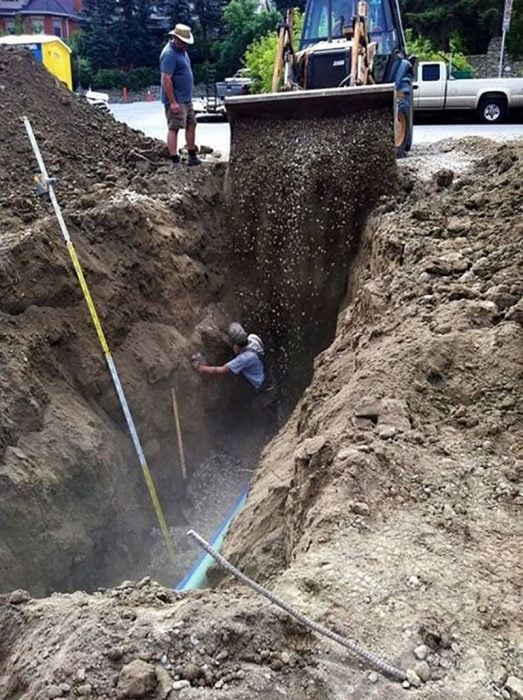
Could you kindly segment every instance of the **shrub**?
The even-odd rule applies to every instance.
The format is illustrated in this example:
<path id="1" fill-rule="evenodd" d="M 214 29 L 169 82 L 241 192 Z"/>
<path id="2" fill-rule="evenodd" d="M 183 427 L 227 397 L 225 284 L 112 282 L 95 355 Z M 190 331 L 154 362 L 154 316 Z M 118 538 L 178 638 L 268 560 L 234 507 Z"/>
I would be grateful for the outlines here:
<path id="1" fill-rule="evenodd" d="M 90 62 L 87 58 L 73 54 L 73 82 L 75 89 L 79 87 L 86 88 L 93 85 L 94 73 Z"/>
<path id="2" fill-rule="evenodd" d="M 92 82 L 92 87 L 96 89 L 104 89 L 121 88 L 124 84 L 124 79 L 126 74 L 122 71 L 115 69 L 100 69 L 94 74 Z"/>
<path id="3" fill-rule="evenodd" d="M 449 43 L 449 52 L 438 51 L 429 39 L 419 36 L 414 36 L 412 29 L 407 29 L 405 35 L 409 53 L 417 56 L 418 60 L 425 61 L 443 61 L 449 65 L 451 74 L 458 73 L 467 74 L 471 76 L 474 74 L 474 68 L 462 51 L 461 41 L 457 35 L 453 35 Z"/>
<path id="4" fill-rule="evenodd" d="M 124 86 L 131 90 L 138 90 L 149 87 L 149 86 L 159 84 L 160 80 L 160 74 L 159 69 L 147 67 L 140 67 L 132 70 L 128 73 L 123 75 L 122 81 L 122 86 Z"/>

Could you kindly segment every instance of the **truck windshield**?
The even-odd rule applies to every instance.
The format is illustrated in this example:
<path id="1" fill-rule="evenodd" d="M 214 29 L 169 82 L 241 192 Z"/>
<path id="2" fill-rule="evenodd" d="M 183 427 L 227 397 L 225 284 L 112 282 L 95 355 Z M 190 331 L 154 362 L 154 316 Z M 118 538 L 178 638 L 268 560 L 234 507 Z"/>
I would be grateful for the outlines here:
<path id="1" fill-rule="evenodd" d="M 319 41 L 328 39 L 329 27 L 329 5 L 331 8 L 332 38 L 343 38 L 343 26 L 352 26 L 352 19 L 357 12 L 358 0 L 307 0 L 306 15 L 301 44 L 301 48 Z M 378 42 L 378 53 L 390 53 L 396 47 L 397 41 L 389 6 L 388 0 L 368 0 L 369 35 L 372 40 Z"/>

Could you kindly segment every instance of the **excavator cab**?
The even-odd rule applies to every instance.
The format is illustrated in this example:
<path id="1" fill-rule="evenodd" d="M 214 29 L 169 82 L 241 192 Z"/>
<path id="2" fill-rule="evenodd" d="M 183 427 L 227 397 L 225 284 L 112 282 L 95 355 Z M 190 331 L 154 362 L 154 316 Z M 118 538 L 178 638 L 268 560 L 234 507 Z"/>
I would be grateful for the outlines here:
<path id="1" fill-rule="evenodd" d="M 398 0 L 308 0 L 299 47 L 296 51 L 292 42 L 292 10 L 278 29 L 279 38 L 271 93 L 229 98 L 224 101 L 234 134 L 234 123 L 237 119 L 260 118 L 282 119 L 295 118 L 336 117 L 371 110 L 387 110 L 394 114 L 394 141 L 398 157 L 404 156 L 412 144 L 412 91 L 413 67 L 407 56 Z"/>

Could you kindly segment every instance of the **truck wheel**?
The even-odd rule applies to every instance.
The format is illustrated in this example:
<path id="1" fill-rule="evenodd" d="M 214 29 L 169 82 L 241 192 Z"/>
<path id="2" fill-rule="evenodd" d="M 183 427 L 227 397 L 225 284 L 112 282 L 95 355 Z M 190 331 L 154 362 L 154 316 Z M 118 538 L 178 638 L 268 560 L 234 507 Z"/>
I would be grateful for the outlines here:
<path id="1" fill-rule="evenodd" d="M 478 111 L 480 119 L 483 123 L 493 124 L 501 122 L 505 118 L 506 112 L 506 102 L 500 98 L 486 98 L 481 101 Z"/>

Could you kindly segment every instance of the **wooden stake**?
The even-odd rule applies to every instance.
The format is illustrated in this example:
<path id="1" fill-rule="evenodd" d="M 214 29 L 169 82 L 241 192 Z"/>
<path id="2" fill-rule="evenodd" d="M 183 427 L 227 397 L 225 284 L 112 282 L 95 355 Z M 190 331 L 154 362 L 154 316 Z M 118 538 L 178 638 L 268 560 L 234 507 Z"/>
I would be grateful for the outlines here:
<path id="1" fill-rule="evenodd" d="M 173 411 L 175 421 L 177 437 L 178 449 L 182 475 L 185 482 L 187 478 L 186 464 L 185 460 L 182 436 L 180 423 L 179 418 L 178 406 L 175 392 L 174 388 L 171 388 Z"/>

